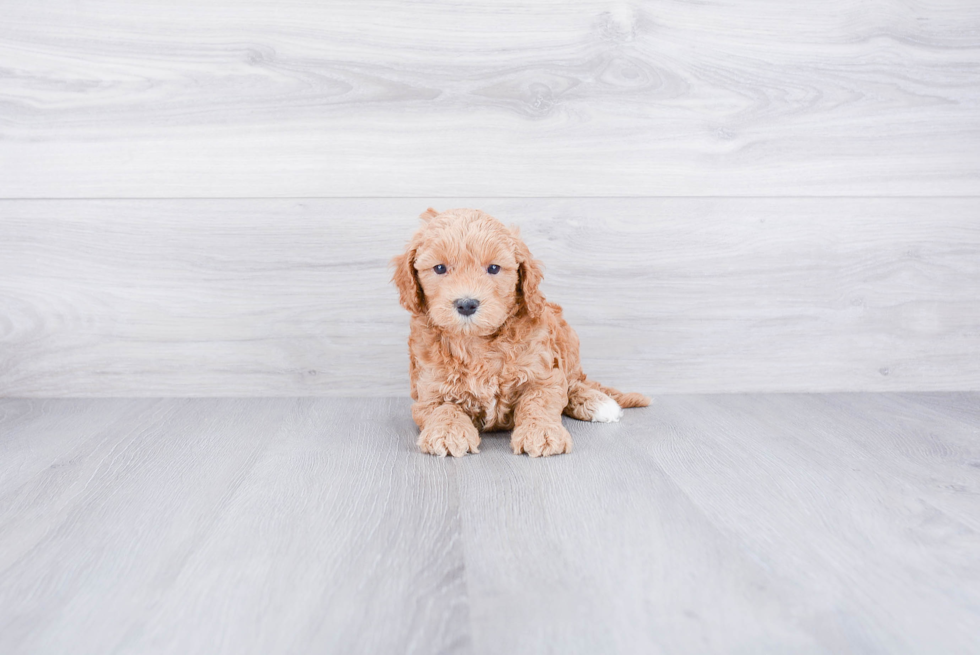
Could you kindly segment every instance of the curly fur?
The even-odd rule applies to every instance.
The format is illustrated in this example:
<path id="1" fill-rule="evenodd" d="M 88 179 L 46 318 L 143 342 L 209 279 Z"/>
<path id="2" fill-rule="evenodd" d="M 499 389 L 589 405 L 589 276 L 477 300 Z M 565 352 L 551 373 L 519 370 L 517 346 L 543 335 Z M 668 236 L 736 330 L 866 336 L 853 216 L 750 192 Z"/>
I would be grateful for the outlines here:
<path id="1" fill-rule="evenodd" d="M 401 305 L 412 314 L 409 342 L 412 415 L 420 429 L 418 444 L 423 452 L 443 456 L 478 452 L 479 431 L 512 430 L 512 451 L 536 457 L 571 452 L 571 437 L 560 421 L 562 413 L 580 420 L 617 421 L 622 414 L 621 408 L 647 406 L 650 399 L 635 393 L 623 393 L 587 379 L 580 367 L 578 337 L 563 318 L 560 306 L 546 301 L 539 288 L 542 278 L 541 264 L 533 259 L 516 228 L 508 228 L 481 210 L 459 209 L 440 212 L 430 208 L 419 217 L 424 222 L 411 239 L 405 252 L 393 259 L 393 280 L 399 291 Z M 480 303 L 476 313 L 466 318 L 456 311 L 454 300 L 471 297 Z M 487 269 L 493 263 L 500 267 L 499 273 L 491 275 Z M 441 276 L 433 268 L 440 263 L 448 268 Z"/>

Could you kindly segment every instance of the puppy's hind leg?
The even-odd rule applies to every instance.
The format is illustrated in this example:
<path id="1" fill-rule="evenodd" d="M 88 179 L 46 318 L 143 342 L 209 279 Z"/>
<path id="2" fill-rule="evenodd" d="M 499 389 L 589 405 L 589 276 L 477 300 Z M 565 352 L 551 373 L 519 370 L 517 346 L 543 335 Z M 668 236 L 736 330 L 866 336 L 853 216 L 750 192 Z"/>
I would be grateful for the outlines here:
<path id="1" fill-rule="evenodd" d="M 569 385 L 568 394 L 568 403 L 562 413 L 579 420 L 597 422 L 617 422 L 623 417 L 623 410 L 615 400 L 604 392 L 589 386 L 577 380 Z"/>

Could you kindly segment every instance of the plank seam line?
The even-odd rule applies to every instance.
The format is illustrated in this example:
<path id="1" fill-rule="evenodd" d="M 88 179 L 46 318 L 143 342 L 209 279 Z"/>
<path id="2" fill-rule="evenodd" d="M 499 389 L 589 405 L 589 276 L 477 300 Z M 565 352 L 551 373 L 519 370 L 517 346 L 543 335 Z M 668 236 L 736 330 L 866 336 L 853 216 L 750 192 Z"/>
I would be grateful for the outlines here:
<path id="1" fill-rule="evenodd" d="M 804 199 L 840 200 L 849 199 L 908 199 L 913 200 L 980 199 L 980 194 L 975 195 L 765 195 L 761 196 L 733 195 L 682 195 L 624 196 L 620 195 L 608 196 L 469 196 L 462 195 L 444 196 L 186 196 L 76 197 L 0 197 L 0 202 L 32 202 L 77 201 L 173 201 L 234 200 L 421 200 L 457 200 L 464 199 L 487 200 L 615 200 L 702 199 L 755 200 L 764 199 L 781 200 Z"/>

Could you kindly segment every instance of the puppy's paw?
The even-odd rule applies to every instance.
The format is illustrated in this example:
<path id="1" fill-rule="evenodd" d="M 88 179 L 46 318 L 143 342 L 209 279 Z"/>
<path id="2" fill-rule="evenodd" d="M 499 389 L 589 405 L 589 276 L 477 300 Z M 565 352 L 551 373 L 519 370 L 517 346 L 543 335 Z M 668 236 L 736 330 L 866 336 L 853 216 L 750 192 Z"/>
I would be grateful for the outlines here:
<path id="1" fill-rule="evenodd" d="M 515 428 L 512 433 L 511 442 L 512 451 L 516 454 L 526 453 L 532 457 L 539 457 L 571 452 L 572 442 L 570 434 L 561 424 L 561 422 L 544 424 L 525 424 Z"/>
<path id="2" fill-rule="evenodd" d="M 420 433 L 417 443 L 422 452 L 443 457 L 448 454 L 459 458 L 468 452 L 477 453 L 480 440 L 479 433 L 475 426 L 469 421 L 458 420 L 458 421 L 434 423 L 426 426 Z"/>

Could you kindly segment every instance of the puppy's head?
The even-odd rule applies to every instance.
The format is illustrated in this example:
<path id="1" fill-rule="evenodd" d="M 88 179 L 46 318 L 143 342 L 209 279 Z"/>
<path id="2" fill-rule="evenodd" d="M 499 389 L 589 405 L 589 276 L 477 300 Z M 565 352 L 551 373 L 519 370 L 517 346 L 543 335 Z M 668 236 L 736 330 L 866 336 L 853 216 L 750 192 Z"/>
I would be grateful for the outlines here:
<path id="1" fill-rule="evenodd" d="M 430 208 L 420 216 L 423 223 L 409 243 L 406 252 L 391 260 L 394 267 L 393 281 L 399 289 L 401 304 L 415 315 L 426 314 L 431 323 L 450 333 L 473 335 L 488 335 L 493 333 L 512 315 L 523 311 L 535 318 L 544 310 L 544 299 L 538 288 L 542 277 L 539 264 L 534 260 L 515 228 L 509 229 L 492 217 L 478 210 L 458 209 L 440 213 Z"/>

